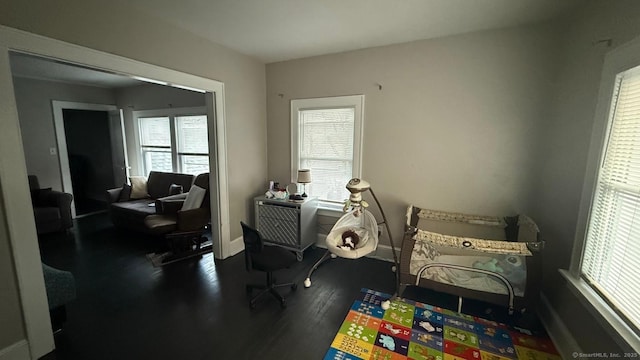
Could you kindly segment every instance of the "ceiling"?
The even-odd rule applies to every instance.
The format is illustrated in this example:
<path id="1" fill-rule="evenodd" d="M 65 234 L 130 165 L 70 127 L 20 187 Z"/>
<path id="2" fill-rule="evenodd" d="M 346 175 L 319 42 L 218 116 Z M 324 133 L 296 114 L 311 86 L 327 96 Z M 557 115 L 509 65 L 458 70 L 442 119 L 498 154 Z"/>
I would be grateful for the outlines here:
<path id="1" fill-rule="evenodd" d="M 12 52 L 10 55 L 12 75 L 18 77 L 64 82 L 75 84 L 108 88 L 116 88 L 132 86 L 143 84 L 145 82 L 134 79 L 130 77 L 87 68 L 35 56 Z"/>
<path id="2" fill-rule="evenodd" d="M 185 30 L 267 63 L 439 37 L 476 31 L 521 25 L 543 21 L 567 13 L 581 4 L 584 0 L 223 0 L 129 0 L 128 4 L 142 12 L 161 19 Z M 11 65 L 14 76 L 64 82 L 109 88 L 116 88 L 138 85 L 144 82 L 128 77 L 19 53 L 11 53 Z"/>
<path id="3" fill-rule="evenodd" d="M 180 0 L 129 0 L 128 4 L 132 5 L 142 12 L 162 19 L 178 27 L 267 63 L 439 37 L 483 30 L 515 26 L 543 21 L 560 15 L 578 6 L 584 0 Z"/>

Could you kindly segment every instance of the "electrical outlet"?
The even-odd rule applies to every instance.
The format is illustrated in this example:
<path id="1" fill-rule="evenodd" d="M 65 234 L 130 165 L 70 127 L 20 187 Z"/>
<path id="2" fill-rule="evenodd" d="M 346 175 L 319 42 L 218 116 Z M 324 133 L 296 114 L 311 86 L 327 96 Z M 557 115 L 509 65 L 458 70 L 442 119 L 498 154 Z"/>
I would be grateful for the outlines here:
<path id="1" fill-rule="evenodd" d="M 52 147 L 49 149 L 50 155 L 56 155 L 57 153 L 57 149 L 54 147 Z"/>

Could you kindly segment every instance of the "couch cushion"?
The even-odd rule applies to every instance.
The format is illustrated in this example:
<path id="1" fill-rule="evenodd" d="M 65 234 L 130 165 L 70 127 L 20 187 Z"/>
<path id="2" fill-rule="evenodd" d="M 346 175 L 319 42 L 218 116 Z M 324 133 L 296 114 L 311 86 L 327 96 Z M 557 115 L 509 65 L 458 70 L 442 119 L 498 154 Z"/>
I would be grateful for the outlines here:
<path id="1" fill-rule="evenodd" d="M 191 187 L 193 180 L 193 175 L 176 173 L 150 171 L 147 183 L 147 190 L 151 198 L 155 199 L 168 196 L 170 195 L 170 188 L 172 184 L 178 185 L 182 185 L 184 192 L 187 192 Z"/>
<path id="2" fill-rule="evenodd" d="M 148 190 L 148 186 L 147 179 L 142 176 L 131 176 L 130 178 L 131 186 L 131 190 L 129 196 L 130 199 L 140 199 L 149 197 Z"/>
<path id="3" fill-rule="evenodd" d="M 176 217 L 168 215 L 153 215 L 145 218 L 144 222 L 149 231 L 156 234 L 164 234 L 172 232 L 176 230 L 177 226 Z"/>
<path id="4" fill-rule="evenodd" d="M 112 208 L 116 208 L 122 211 L 134 213 L 139 214 L 151 215 L 156 213 L 155 205 L 155 201 L 148 199 L 140 199 L 138 200 L 134 200 L 123 202 L 112 203 L 111 206 Z"/>

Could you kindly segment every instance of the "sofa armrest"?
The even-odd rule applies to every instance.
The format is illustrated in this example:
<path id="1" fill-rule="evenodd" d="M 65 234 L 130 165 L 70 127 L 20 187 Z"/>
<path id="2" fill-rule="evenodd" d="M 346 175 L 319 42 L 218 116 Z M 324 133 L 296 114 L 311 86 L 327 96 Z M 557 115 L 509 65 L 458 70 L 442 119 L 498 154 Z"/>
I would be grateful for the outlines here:
<path id="1" fill-rule="evenodd" d="M 113 202 L 118 202 L 122 191 L 122 187 L 118 188 L 110 189 L 106 190 L 106 199 L 108 204 L 115 203 Z"/>
<path id="2" fill-rule="evenodd" d="M 157 214 L 176 214 L 182 207 L 188 193 L 178 194 L 156 199 L 155 204 Z"/>
<path id="3" fill-rule="evenodd" d="M 206 226 L 210 221 L 210 216 L 209 209 L 205 208 L 194 208 L 196 209 L 191 209 L 177 212 L 177 231 L 191 231 L 200 230 Z"/>
<path id="4" fill-rule="evenodd" d="M 59 210 L 62 224 L 64 229 L 72 227 L 72 222 L 71 205 L 73 198 L 72 194 L 54 190 L 46 192 L 43 196 L 43 202 L 41 203 L 51 206 L 57 207 Z"/>

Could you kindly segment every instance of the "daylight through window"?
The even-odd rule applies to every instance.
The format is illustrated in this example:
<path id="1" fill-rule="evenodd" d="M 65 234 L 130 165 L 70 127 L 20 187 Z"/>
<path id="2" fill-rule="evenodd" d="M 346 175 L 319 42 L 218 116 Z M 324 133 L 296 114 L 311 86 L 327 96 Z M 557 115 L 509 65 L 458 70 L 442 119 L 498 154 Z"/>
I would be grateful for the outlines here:
<path id="1" fill-rule="evenodd" d="M 640 270 L 638 262 L 640 255 L 640 67 L 618 74 L 614 91 L 606 141 L 598 173 L 596 189 L 590 214 L 585 247 L 581 267 L 581 276 L 609 302 L 612 306 L 637 332 L 640 327 L 640 281 L 637 275 Z"/>
<path id="2" fill-rule="evenodd" d="M 321 201 L 334 202 L 341 202 L 348 198 L 348 193 L 345 187 L 347 182 L 354 177 L 360 177 L 361 130 L 362 124 L 362 111 L 364 96 L 344 96 L 342 97 L 292 100 L 292 165 L 292 178 L 295 183 L 296 170 L 304 168 L 311 169 L 312 182 L 307 191 L 310 196 L 318 197 Z"/>
<path id="3" fill-rule="evenodd" d="M 145 111 L 135 112 L 134 115 L 138 120 L 139 143 L 140 149 L 140 165 L 144 174 L 148 174 L 151 171 L 176 172 L 192 174 L 196 175 L 202 173 L 209 172 L 208 135 L 207 116 L 202 114 L 192 115 L 175 115 L 167 114 L 160 116 L 155 114 L 163 114 L 162 110 L 156 111 Z"/>

